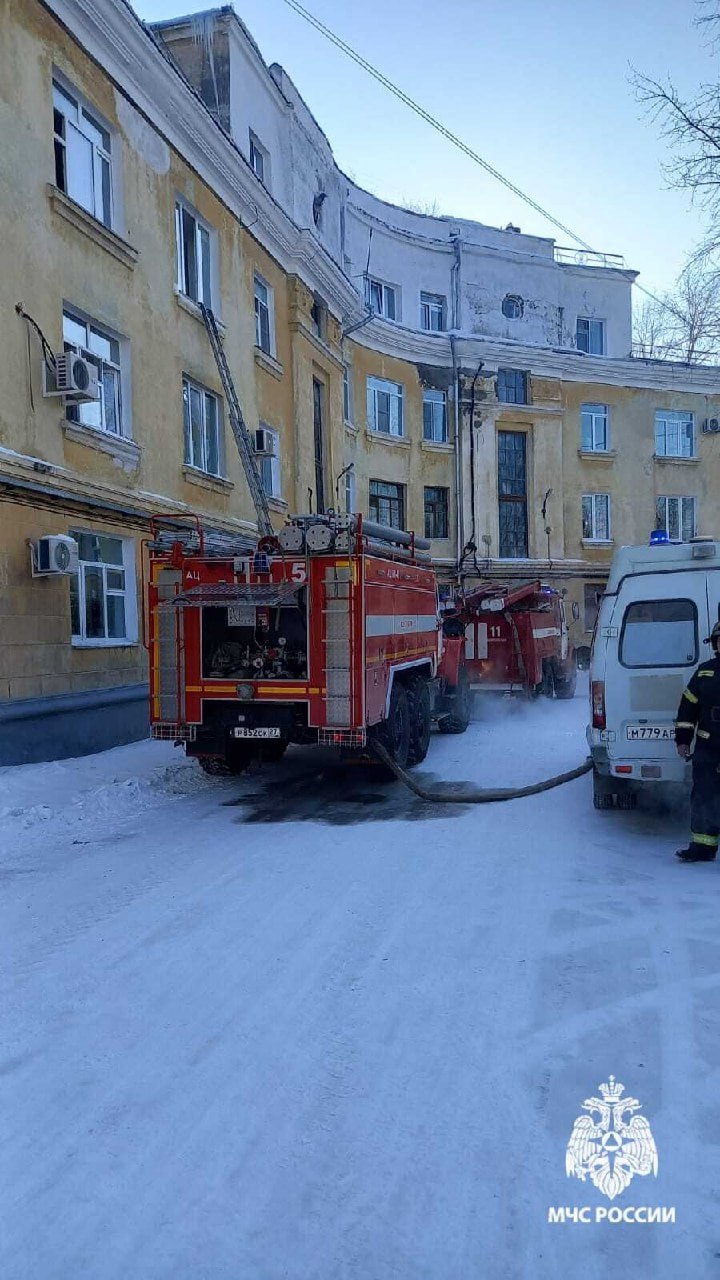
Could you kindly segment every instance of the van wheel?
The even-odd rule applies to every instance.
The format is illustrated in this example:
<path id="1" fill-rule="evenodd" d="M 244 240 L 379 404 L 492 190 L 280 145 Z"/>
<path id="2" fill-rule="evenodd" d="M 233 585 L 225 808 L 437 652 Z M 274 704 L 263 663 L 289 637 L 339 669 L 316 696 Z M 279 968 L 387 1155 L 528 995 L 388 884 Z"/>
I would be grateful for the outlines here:
<path id="1" fill-rule="evenodd" d="M 609 788 L 608 781 L 594 770 L 593 773 L 593 804 L 595 809 L 600 810 L 608 810 L 614 808 L 614 794 Z"/>
<path id="2" fill-rule="evenodd" d="M 426 757 L 429 747 L 431 731 L 431 704 L 428 683 L 425 677 L 419 676 L 408 685 L 409 710 L 410 716 L 410 745 L 408 755 L 408 764 L 420 764 Z"/>

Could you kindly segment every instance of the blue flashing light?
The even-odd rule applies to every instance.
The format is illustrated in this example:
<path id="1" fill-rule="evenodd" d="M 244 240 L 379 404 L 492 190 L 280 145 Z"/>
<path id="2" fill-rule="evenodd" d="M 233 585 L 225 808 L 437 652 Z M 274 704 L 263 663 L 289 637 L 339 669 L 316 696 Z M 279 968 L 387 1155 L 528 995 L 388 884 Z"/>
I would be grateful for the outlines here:
<path id="1" fill-rule="evenodd" d="M 651 532 L 649 542 L 649 546 L 661 545 L 665 545 L 669 544 L 670 540 L 668 532 L 663 529 L 656 529 Z"/>

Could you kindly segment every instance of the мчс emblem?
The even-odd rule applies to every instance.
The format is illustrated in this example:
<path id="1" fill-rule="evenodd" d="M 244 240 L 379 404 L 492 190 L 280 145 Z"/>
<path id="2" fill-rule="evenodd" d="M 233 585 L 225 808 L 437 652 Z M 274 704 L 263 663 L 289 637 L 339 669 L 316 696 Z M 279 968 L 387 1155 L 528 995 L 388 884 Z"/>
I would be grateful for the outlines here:
<path id="1" fill-rule="evenodd" d="M 566 1174 L 584 1180 L 588 1175 L 596 1187 L 611 1200 L 627 1188 L 634 1175 L 658 1174 L 658 1154 L 649 1124 L 644 1116 L 634 1114 L 642 1106 L 634 1097 L 621 1098 L 625 1088 L 611 1074 L 608 1083 L 598 1085 L 601 1098 L 593 1097 L 584 1100 L 583 1109 L 589 1113 L 576 1118 L 566 1153 Z"/>

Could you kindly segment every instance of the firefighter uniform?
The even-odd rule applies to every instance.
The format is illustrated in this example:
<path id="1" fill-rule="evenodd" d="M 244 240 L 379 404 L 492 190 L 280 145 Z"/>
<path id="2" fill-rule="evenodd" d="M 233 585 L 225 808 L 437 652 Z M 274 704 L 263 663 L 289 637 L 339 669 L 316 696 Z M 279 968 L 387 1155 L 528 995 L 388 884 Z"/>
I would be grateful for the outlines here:
<path id="1" fill-rule="evenodd" d="M 716 655 L 697 668 L 682 696 L 675 725 L 676 745 L 690 747 L 695 742 L 692 760 L 693 778 L 691 801 L 691 843 L 688 849 L 678 852 L 682 861 L 709 861 L 715 859 L 720 839 L 720 624 L 715 625 L 711 638 Z"/>

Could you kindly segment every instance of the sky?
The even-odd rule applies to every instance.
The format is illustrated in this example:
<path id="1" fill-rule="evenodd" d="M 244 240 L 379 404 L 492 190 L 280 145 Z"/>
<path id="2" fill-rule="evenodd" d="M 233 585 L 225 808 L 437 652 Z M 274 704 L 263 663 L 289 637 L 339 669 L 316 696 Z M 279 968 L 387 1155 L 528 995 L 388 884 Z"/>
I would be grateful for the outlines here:
<path id="1" fill-rule="evenodd" d="M 670 157 L 658 123 L 647 118 L 630 81 L 633 67 L 660 79 L 670 76 L 683 93 L 691 94 L 700 81 L 716 77 L 716 61 L 695 24 L 696 0 L 604 0 L 596 6 L 569 0 L 449 0 L 433 5 L 421 0 L 304 0 L 304 6 L 514 183 L 597 250 L 622 254 L 647 289 L 668 289 L 702 235 L 704 218 L 687 193 L 671 189 L 663 168 Z M 511 221 L 527 233 L 553 235 L 563 245 L 568 239 L 417 117 L 280 0 L 235 0 L 235 8 L 269 62 L 281 62 L 327 135 L 339 165 L 352 178 L 381 198 L 501 226 Z M 133 0 L 140 17 L 150 22 L 213 6 L 184 0 Z"/>

